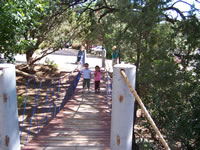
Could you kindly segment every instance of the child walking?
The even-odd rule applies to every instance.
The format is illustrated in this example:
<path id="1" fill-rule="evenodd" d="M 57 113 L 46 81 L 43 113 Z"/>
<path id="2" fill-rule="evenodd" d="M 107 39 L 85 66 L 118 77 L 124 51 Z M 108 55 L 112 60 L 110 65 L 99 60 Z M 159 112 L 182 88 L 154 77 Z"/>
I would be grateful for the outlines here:
<path id="1" fill-rule="evenodd" d="M 101 76 L 100 67 L 99 66 L 95 66 L 94 78 L 95 82 L 95 93 L 100 92 L 100 82 Z"/>
<path id="2" fill-rule="evenodd" d="M 90 64 L 86 63 L 84 65 L 85 68 L 80 72 L 83 74 L 83 91 L 84 93 L 84 89 L 87 84 L 88 92 L 89 93 L 90 92 L 89 88 L 90 90 L 90 83 L 91 75 L 91 71 L 88 67 L 90 66 L 88 65 Z"/>

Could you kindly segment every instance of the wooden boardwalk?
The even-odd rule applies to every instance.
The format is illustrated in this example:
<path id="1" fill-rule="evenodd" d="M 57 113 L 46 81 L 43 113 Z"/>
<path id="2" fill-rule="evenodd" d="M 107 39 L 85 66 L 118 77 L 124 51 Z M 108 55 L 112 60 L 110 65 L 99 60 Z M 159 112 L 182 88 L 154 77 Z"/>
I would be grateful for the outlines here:
<path id="1" fill-rule="evenodd" d="M 82 93 L 82 81 L 80 81 L 74 94 L 74 95 L 65 106 L 57 115 L 55 119 L 54 119 L 35 137 L 24 147 L 22 147 L 22 150 L 109 150 L 110 148 L 109 143 L 110 145 L 110 124 L 111 120 L 110 111 L 106 101 L 106 84 L 104 83 L 101 84 L 101 92 L 98 94 L 94 93 L 94 83 L 91 84 L 91 91 L 89 94 L 88 92 Z"/>

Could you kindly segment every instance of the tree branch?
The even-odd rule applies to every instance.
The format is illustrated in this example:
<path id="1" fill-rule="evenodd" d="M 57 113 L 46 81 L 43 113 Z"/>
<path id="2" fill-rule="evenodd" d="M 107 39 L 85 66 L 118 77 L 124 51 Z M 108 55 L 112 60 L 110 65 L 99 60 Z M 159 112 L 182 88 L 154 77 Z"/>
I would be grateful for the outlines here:
<path id="1" fill-rule="evenodd" d="M 174 2 L 171 7 L 174 7 L 175 4 L 180 3 L 184 3 L 190 6 L 193 6 L 191 4 L 187 3 L 188 2 L 181 0 L 177 0 L 179 1 Z"/>
<path id="2" fill-rule="evenodd" d="M 106 0 L 103 0 L 106 7 L 108 7 L 107 2 Z"/>
<path id="3" fill-rule="evenodd" d="M 164 11 L 173 10 L 177 12 L 182 18 L 184 21 L 186 19 L 182 12 L 177 8 L 170 6 L 172 7 L 165 8 L 163 9 Z M 166 15 L 165 16 L 166 18 Z M 168 16 L 168 18 L 169 18 L 169 17 Z"/>
<path id="4" fill-rule="evenodd" d="M 53 49 L 50 53 L 49 51 L 48 53 L 49 49 L 47 49 L 44 51 L 43 51 L 41 56 L 39 57 L 34 58 L 31 62 L 30 65 L 33 65 L 36 61 L 40 60 L 46 56 L 55 52 L 59 50 L 59 48 L 57 48 Z"/>
<path id="5" fill-rule="evenodd" d="M 98 20 L 99 23 L 101 19 L 105 16 L 118 10 L 116 9 L 112 8 L 106 11 L 101 15 L 100 16 Z"/>

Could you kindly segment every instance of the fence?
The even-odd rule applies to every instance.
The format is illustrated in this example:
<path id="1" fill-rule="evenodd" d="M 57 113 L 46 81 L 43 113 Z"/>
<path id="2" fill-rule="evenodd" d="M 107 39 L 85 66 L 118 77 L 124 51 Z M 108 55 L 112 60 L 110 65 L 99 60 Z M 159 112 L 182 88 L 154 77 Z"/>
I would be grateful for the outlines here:
<path id="1" fill-rule="evenodd" d="M 18 121 L 17 100 L 16 102 L 17 97 L 16 92 L 16 83 L 15 70 L 15 66 L 10 64 L 0 64 L 0 149 L 3 150 L 20 150 L 19 128 Z"/>
<path id="2" fill-rule="evenodd" d="M 111 111 L 112 107 L 112 78 L 110 74 L 112 74 L 108 71 L 111 71 L 110 67 L 107 61 L 105 61 L 105 65 L 104 69 L 105 67 L 106 81 L 106 95 L 107 103 Z"/>
<path id="3" fill-rule="evenodd" d="M 110 73 L 106 72 L 106 92 L 107 96 L 106 94 L 107 103 L 110 109 L 112 108 L 112 79 L 109 74 Z"/>
<path id="4" fill-rule="evenodd" d="M 53 78 L 51 79 L 47 78 L 39 79 L 36 77 L 29 77 L 26 82 L 27 82 L 25 93 L 21 94 L 25 96 L 20 100 L 18 97 L 18 104 L 23 104 L 19 109 L 19 114 L 20 136 L 20 140 L 22 145 L 26 145 L 34 135 L 38 134 L 43 127 L 48 124 L 48 122 L 56 116 L 56 115 L 63 107 L 68 101 L 73 94 L 79 81 L 81 74 L 79 73 L 75 75 L 73 72 L 72 72 L 68 74 L 59 78 Z"/>
<path id="5" fill-rule="evenodd" d="M 170 150 L 170 149 L 167 143 L 164 139 L 150 115 L 146 108 L 145 107 L 142 101 L 134 89 L 135 88 L 136 70 L 135 66 L 128 64 L 118 64 L 114 66 L 113 86 L 112 99 L 112 108 L 111 129 L 111 140 L 110 142 L 111 150 L 131 150 L 132 148 L 132 142 L 133 124 L 133 120 L 136 118 L 133 118 L 134 104 L 134 100 L 136 100 L 143 111 L 147 119 L 158 136 L 159 137 L 159 141 L 162 143 L 166 150 Z"/>

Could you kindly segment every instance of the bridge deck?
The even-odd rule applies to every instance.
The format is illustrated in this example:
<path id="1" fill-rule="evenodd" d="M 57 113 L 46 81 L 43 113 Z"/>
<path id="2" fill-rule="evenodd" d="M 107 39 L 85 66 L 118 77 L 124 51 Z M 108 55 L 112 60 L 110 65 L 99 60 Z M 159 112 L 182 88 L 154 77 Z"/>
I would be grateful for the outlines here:
<path id="1" fill-rule="evenodd" d="M 101 86 L 101 92 L 98 94 L 94 93 L 94 85 L 95 84 L 91 83 L 91 93 L 86 92 L 82 94 L 82 82 L 80 81 L 74 94 L 74 95 L 65 106 L 57 115 L 55 119 L 54 119 L 35 137 L 24 147 L 23 146 L 22 150 L 79 150 L 109 150 L 110 136 L 110 111 L 106 101 L 106 84 L 102 83 Z"/>

